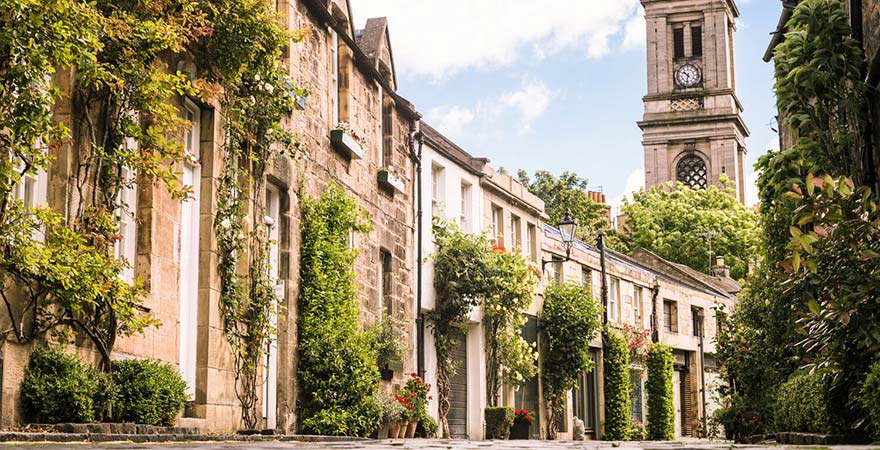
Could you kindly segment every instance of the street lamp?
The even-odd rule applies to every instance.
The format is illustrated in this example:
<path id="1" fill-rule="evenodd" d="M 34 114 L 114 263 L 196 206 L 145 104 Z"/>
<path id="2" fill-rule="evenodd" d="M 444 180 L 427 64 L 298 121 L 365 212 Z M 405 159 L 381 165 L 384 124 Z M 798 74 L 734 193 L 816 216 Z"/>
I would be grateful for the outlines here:
<path id="1" fill-rule="evenodd" d="M 557 226 L 560 231 L 561 237 L 566 250 L 566 256 L 564 260 L 555 260 L 551 258 L 550 260 L 544 260 L 542 257 L 542 272 L 546 264 L 553 262 L 560 263 L 572 260 L 571 259 L 570 255 L 577 227 L 577 223 L 571 218 L 568 210 L 566 210 L 563 219 L 557 223 Z"/>

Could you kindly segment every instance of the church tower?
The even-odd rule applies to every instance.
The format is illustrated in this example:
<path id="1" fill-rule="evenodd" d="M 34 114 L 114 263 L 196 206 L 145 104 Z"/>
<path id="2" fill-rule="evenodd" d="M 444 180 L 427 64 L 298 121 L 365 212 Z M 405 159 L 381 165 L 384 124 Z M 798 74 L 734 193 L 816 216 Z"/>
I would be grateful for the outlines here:
<path id="1" fill-rule="evenodd" d="M 734 0 L 640 0 L 644 7 L 647 30 L 647 95 L 643 97 L 644 117 L 638 124 L 643 132 L 643 139 L 646 189 L 672 181 L 679 181 L 694 188 L 704 188 L 717 182 L 724 173 L 733 181 L 737 200 L 745 202 L 744 166 L 745 140 L 749 132 L 742 118 L 742 107 L 736 95 L 734 45 L 735 19 L 740 15 Z"/>

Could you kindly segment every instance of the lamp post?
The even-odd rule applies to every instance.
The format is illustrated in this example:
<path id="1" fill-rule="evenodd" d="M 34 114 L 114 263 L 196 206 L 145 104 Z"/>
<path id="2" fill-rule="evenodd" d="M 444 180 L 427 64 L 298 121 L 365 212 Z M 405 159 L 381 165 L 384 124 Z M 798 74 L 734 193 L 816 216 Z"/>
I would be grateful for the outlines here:
<path id="1" fill-rule="evenodd" d="M 546 264 L 554 262 L 559 263 L 565 262 L 571 260 L 571 247 L 572 249 L 575 234 L 578 224 L 571 218 L 568 210 L 566 210 L 562 219 L 557 224 L 557 226 L 560 231 L 561 237 L 566 250 L 566 255 L 564 260 L 556 260 L 552 259 L 546 260 L 542 258 L 542 272 Z"/>

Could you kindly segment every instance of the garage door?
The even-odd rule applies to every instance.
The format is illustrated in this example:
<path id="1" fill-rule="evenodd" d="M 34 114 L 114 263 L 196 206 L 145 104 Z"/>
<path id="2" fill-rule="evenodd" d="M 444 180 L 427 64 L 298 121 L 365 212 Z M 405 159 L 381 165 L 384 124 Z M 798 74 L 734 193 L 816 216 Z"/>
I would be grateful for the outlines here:
<path id="1" fill-rule="evenodd" d="M 457 342 L 453 347 L 451 353 L 452 360 L 456 362 L 457 368 L 456 375 L 450 379 L 450 409 L 447 419 L 452 439 L 453 438 L 467 439 L 467 408 L 468 404 L 467 385 L 467 343 L 465 333 L 458 332 L 456 336 Z"/>

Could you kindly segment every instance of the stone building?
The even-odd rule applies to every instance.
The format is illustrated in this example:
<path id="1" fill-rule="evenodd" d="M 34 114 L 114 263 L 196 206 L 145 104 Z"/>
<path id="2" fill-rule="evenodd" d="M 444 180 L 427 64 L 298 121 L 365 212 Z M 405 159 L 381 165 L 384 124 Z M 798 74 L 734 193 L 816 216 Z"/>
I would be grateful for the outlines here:
<path id="1" fill-rule="evenodd" d="M 867 184 L 872 185 L 877 193 L 880 188 L 880 140 L 880 134 L 877 130 L 880 123 L 880 73 L 880 0 L 846 0 L 846 5 L 853 36 L 859 43 L 865 55 L 865 63 L 863 67 L 864 79 L 871 88 L 868 93 L 868 100 L 870 104 L 869 126 L 865 132 L 866 144 L 861 157 L 861 161 Z M 777 27 L 772 33 L 772 37 L 763 58 L 765 62 L 771 61 L 775 47 L 784 40 L 787 30 L 786 26 L 799 0 L 786 0 L 781 2 L 781 12 Z M 781 125 L 782 118 L 778 116 L 779 128 L 780 149 L 785 150 L 791 148 L 795 142 L 793 131 Z"/>
<path id="2" fill-rule="evenodd" d="M 731 179 L 739 202 L 745 202 L 745 170 L 744 166 L 745 138 L 750 134 L 742 118 L 742 107 L 737 96 L 734 45 L 735 21 L 739 14 L 735 0 L 642 0 L 647 28 L 647 95 L 643 96 L 644 118 L 638 124 L 643 132 L 645 183 L 647 189 L 672 181 L 678 181 L 695 188 L 704 188 L 717 182 L 723 173 Z"/>
<path id="3" fill-rule="evenodd" d="M 729 277 L 729 270 L 720 258 L 713 277 L 681 265 L 664 260 L 649 252 L 642 250 L 630 257 L 611 251 L 606 251 L 606 282 L 608 287 L 607 316 L 610 326 L 620 329 L 627 325 L 638 331 L 649 330 L 655 341 L 673 347 L 675 356 L 674 399 L 676 436 L 696 436 L 700 422 L 718 407 L 713 394 L 720 380 L 714 358 L 717 329 L 717 312 L 721 309 L 731 311 L 735 306 L 739 284 Z M 578 241 L 573 242 L 570 262 L 560 258 L 565 252 L 559 231 L 551 226 L 546 226 L 543 251 L 555 263 L 547 264 L 544 283 L 575 282 L 590 286 L 596 302 L 601 302 L 602 275 L 600 253 L 594 246 Z M 604 375 L 602 340 L 598 337 L 589 345 L 595 364 L 593 372 L 579 375 L 578 388 L 570 393 L 564 430 L 572 430 L 574 417 L 584 422 L 587 439 L 600 439 L 604 429 Z M 633 367 L 631 372 L 632 417 L 645 424 L 647 416 L 646 395 L 644 390 L 646 375 L 643 368 Z"/>
<path id="4" fill-rule="evenodd" d="M 289 433 L 297 432 L 296 334 L 300 236 L 300 195 L 319 196 L 332 182 L 345 189 L 371 217 L 373 229 L 369 235 L 353 237 L 351 245 L 359 251 L 355 269 L 363 326 L 389 315 L 401 320 L 409 343 L 414 329 L 414 239 L 412 134 L 416 131 L 419 117 L 411 103 L 399 96 L 386 20 L 370 19 L 363 30 L 355 30 L 348 0 L 276 1 L 286 28 L 311 30 L 303 43 L 291 45 L 282 59 L 292 79 L 309 87 L 303 110 L 292 113 L 282 126 L 296 133 L 301 145 L 297 157 L 276 156 L 267 171 L 265 192 L 255 193 L 266 198 L 265 220 L 274 243 L 269 254 L 281 313 L 278 317 L 278 338 L 270 345 L 260 371 L 262 427 Z M 193 199 L 182 202 L 173 198 L 159 183 L 140 183 L 122 194 L 135 216 L 121 224 L 122 240 L 118 250 L 134 267 L 123 276 L 143 278 L 149 290 L 145 305 L 162 325 L 135 336 L 118 339 L 112 358 L 156 358 L 179 367 L 191 397 L 180 423 L 212 432 L 231 433 L 241 427 L 241 411 L 235 394 L 232 356 L 225 337 L 220 313 L 217 241 L 213 227 L 222 167 L 223 122 L 219 104 L 181 97 L 170 99 L 190 125 L 180 138 L 192 161 L 179 166 L 182 184 L 193 188 Z M 49 170 L 22 184 L 19 195 L 35 204 L 43 202 L 63 213 L 71 193 L 71 147 L 60 147 Z M 20 423 L 19 387 L 31 348 L 6 342 L 2 346 L 0 419 L 4 428 Z M 57 105 L 54 119 L 69 123 L 75 105 L 67 94 Z M 407 359 L 382 389 L 392 390 L 414 366 L 412 359 Z M 330 138 L 342 121 L 364 140 Z M 55 81 L 64 92 L 70 92 L 72 73 L 62 71 Z M 172 61 L 169 66 L 199 71 L 190 60 Z M 90 354 L 86 344 L 80 353 Z"/>

